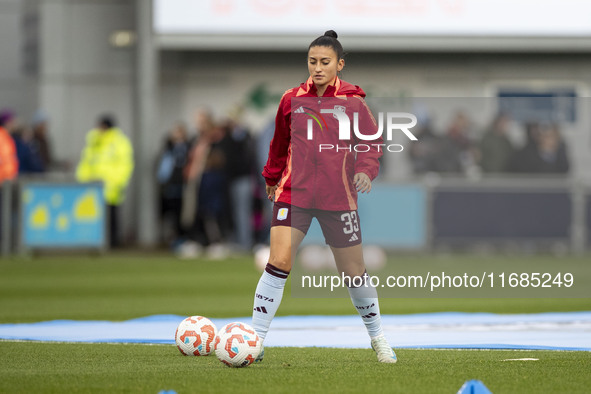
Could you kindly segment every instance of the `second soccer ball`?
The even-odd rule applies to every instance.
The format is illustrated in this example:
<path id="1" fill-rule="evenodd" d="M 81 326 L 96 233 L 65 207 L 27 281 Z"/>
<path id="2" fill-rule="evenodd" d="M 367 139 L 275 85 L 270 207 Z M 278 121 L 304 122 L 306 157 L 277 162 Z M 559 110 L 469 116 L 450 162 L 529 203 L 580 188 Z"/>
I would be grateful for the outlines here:
<path id="1" fill-rule="evenodd" d="M 254 329 L 245 323 L 236 322 L 230 323 L 220 329 L 215 341 L 215 353 L 217 357 L 221 362 L 230 367 L 245 367 L 253 363 L 258 356 L 261 350 L 262 342 Z"/>

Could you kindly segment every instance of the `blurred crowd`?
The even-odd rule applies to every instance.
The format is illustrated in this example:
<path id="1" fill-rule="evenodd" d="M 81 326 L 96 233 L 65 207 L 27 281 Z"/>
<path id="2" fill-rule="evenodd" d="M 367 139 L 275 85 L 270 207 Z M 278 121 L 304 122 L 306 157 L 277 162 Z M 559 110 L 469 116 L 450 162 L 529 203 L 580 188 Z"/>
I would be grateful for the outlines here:
<path id="1" fill-rule="evenodd" d="M 264 181 L 260 174 L 266 160 L 274 129 L 273 121 L 255 136 L 235 116 L 217 120 L 209 110 L 198 110 L 190 126 L 178 121 L 167 132 L 155 160 L 154 177 L 158 199 L 158 230 L 161 245 L 170 247 L 181 256 L 192 257 L 205 251 L 212 257 L 223 257 L 232 251 L 250 251 L 255 245 L 267 242 L 271 204 L 264 194 Z M 476 174 L 564 174 L 569 172 L 568 150 L 557 125 L 548 123 L 518 124 L 504 114 L 497 115 L 485 129 L 478 129 L 465 112 L 457 111 L 445 130 L 435 130 L 428 118 L 423 116 L 413 131 L 419 140 L 405 149 L 415 175 L 431 173 L 468 176 Z M 28 123 L 20 121 L 13 111 L 3 109 L 0 113 L 0 183 L 23 174 L 41 174 L 51 171 L 75 171 L 78 182 L 102 181 L 108 210 L 112 248 L 119 245 L 119 208 L 124 199 L 134 166 L 132 143 L 117 126 L 115 118 L 107 113 L 98 117 L 95 129 L 88 131 L 78 164 L 74 167 L 53 157 L 49 135 L 49 116 L 42 111 L 37 111 Z M 518 125 L 523 142 L 518 145 L 510 135 Z"/>
<path id="2" fill-rule="evenodd" d="M 434 130 L 429 119 L 424 118 L 413 130 L 420 143 L 412 144 L 409 150 L 409 156 L 414 174 L 432 173 L 469 175 L 482 173 L 489 174 L 564 174 L 569 172 L 568 151 L 558 125 L 550 123 L 536 123 L 516 124 L 507 114 L 499 113 L 484 130 L 476 130 L 469 116 L 460 110 L 454 116 L 447 128 L 443 132 Z M 511 126 L 517 126 L 525 137 L 524 143 L 520 145 L 514 142 L 510 135 Z"/>
<path id="3" fill-rule="evenodd" d="M 206 249 L 210 257 L 223 257 L 230 251 L 249 251 L 257 243 L 265 241 L 267 221 L 264 217 L 267 202 L 259 170 L 260 156 L 266 157 L 266 152 L 260 152 L 258 141 L 253 137 L 248 129 L 232 118 L 216 121 L 210 111 L 200 110 L 195 114 L 193 134 L 182 121 L 174 124 L 168 132 L 161 148 L 156 167 L 156 176 L 159 189 L 159 215 L 162 231 L 162 242 L 171 244 L 178 254 L 185 257 L 191 257 Z"/>
<path id="4" fill-rule="evenodd" d="M 48 116 L 44 111 L 38 110 L 34 115 L 29 123 L 25 123 L 17 117 L 15 112 L 8 109 L 0 110 L 0 181 L 15 179 L 20 174 L 42 173 L 54 169 L 67 167 L 67 163 L 54 161 L 48 135 Z"/>

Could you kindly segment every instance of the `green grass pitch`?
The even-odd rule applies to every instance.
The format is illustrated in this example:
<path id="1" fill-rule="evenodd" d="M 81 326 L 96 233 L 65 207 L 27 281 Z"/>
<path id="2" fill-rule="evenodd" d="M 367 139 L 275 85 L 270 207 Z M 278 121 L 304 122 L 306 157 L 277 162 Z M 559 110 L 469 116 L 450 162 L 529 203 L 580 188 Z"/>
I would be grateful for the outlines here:
<path id="1" fill-rule="evenodd" d="M 589 392 L 591 383 L 591 352 L 438 350 L 398 349 L 399 364 L 383 365 L 376 362 L 373 350 L 365 349 L 289 348 L 266 348 L 264 363 L 242 369 L 229 369 L 212 357 L 183 357 L 173 345 L 89 344 L 20 342 L 0 342 L 0 392 L 139 392 L 156 393 L 161 390 L 174 390 L 178 393 L 207 392 L 390 392 L 411 393 L 456 392 L 466 379 L 481 379 L 493 393 Z M 0 323 L 30 322 L 59 319 L 92 320 L 123 320 L 154 314 L 202 315 L 214 318 L 249 316 L 252 305 L 252 297 L 259 275 L 249 257 L 235 258 L 222 261 L 180 261 L 170 256 L 133 253 L 121 253 L 116 255 L 91 257 L 87 256 L 45 257 L 33 259 L 6 259 L 0 261 Z M 448 311 L 515 313 L 591 310 L 591 299 L 380 299 L 383 314 L 416 313 Z M 288 287 L 278 315 L 311 314 L 355 314 L 350 301 L 345 299 L 314 299 L 292 298 Z M 391 263 L 401 259 L 428 260 L 428 256 L 399 256 Z M 537 358 L 539 361 L 502 361 L 516 358 Z M 474 256 L 454 256 L 453 259 L 482 259 Z"/>

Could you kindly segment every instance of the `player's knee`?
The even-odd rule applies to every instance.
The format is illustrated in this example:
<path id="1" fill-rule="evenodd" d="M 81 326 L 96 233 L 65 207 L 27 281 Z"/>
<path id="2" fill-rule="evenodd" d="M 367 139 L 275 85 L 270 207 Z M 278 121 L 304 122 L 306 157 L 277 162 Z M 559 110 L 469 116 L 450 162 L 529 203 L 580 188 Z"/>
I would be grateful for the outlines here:
<path id="1" fill-rule="evenodd" d="M 346 277 L 357 278 L 361 279 L 362 278 L 363 278 L 366 273 L 365 269 L 361 270 L 361 271 L 357 269 L 351 269 L 349 270 L 344 270 L 343 273 Z"/>
<path id="2" fill-rule="evenodd" d="M 283 256 L 270 256 L 269 263 L 275 267 L 285 272 L 290 272 L 291 270 L 291 259 L 287 257 Z"/>

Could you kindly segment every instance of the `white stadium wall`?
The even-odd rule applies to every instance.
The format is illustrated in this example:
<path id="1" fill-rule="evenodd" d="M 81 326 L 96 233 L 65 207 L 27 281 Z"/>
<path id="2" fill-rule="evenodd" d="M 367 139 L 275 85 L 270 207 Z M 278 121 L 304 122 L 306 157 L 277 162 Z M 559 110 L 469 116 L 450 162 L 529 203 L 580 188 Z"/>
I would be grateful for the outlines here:
<path id="1" fill-rule="evenodd" d="M 38 20 L 35 8 L 29 7 L 26 0 L 0 0 L 0 109 L 9 108 L 15 111 L 18 117 L 25 121 L 29 120 L 35 111 L 37 106 L 36 76 L 37 64 L 36 48 L 37 42 L 36 30 L 38 26 Z M 28 34 L 25 26 L 29 27 Z"/>
<path id="2" fill-rule="evenodd" d="M 129 135 L 133 132 L 133 93 L 132 86 L 134 70 L 134 51 L 130 49 L 119 49 L 110 45 L 109 36 L 112 31 L 120 29 L 134 29 L 135 25 L 133 1 L 115 0 L 89 1 L 58 0 L 41 2 L 40 7 L 41 21 L 41 65 L 39 75 L 39 105 L 52 116 L 51 128 L 56 156 L 75 163 L 79 158 L 80 151 L 84 145 L 86 132 L 95 126 L 97 115 L 106 112 L 112 112 L 117 118 L 122 129 Z"/>

